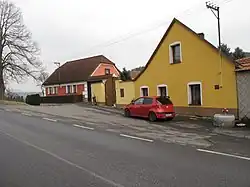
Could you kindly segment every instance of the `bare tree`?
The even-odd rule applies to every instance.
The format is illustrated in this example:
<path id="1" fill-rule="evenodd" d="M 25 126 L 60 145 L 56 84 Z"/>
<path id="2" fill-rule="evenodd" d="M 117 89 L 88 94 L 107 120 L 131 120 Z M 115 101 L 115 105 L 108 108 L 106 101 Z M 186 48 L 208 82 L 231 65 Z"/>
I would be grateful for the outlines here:
<path id="1" fill-rule="evenodd" d="M 43 71 L 42 69 L 39 75 L 37 78 L 36 83 L 37 81 L 37 86 L 41 86 L 40 87 L 42 91 L 43 96 L 44 95 L 44 91 L 42 85 L 47 79 L 49 77 L 49 73 L 47 72 L 43 69 Z"/>
<path id="2" fill-rule="evenodd" d="M 32 41 L 31 34 L 27 29 L 23 22 L 22 14 L 19 8 L 17 8 L 14 4 L 7 1 L 0 1 L 0 57 L 0 98 L 4 98 L 3 97 L 5 90 L 5 82 L 8 80 L 13 80 L 19 83 L 21 81 L 28 77 L 33 77 L 31 78 L 37 79 L 38 74 L 42 65 L 38 58 L 39 51 L 35 43 Z"/>

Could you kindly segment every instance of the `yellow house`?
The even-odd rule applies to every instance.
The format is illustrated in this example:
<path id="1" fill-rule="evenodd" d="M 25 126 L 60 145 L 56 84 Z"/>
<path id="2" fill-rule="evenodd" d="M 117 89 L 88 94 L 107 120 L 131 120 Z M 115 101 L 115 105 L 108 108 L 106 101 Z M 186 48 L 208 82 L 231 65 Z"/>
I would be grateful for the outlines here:
<path id="1" fill-rule="evenodd" d="M 116 103 L 117 107 L 121 107 L 125 105 L 130 103 L 134 98 L 135 100 L 135 91 L 134 82 L 132 81 L 127 81 L 117 80 L 115 81 L 116 93 Z"/>
<path id="2" fill-rule="evenodd" d="M 221 113 L 222 108 L 228 108 L 230 113 L 237 115 L 237 94 L 235 68 L 234 62 L 219 53 L 218 49 L 215 47 L 204 38 L 204 34 L 198 34 L 176 19 L 174 19 L 147 63 L 145 69 L 134 79 L 135 97 L 159 95 L 169 95 L 174 104 L 177 113 L 186 114 L 206 116 L 210 116 L 216 113 Z"/>
<path id="3" fill-rule="evenodd" d="M 100 104 L 105 104 L 106 101 L 105 96 L 105 84 L 102 82 L 97 82 L 92 84 L 91 85 L 91 90 L 92 94 L 91 95 L 96 98 L 96 102 Z"/>

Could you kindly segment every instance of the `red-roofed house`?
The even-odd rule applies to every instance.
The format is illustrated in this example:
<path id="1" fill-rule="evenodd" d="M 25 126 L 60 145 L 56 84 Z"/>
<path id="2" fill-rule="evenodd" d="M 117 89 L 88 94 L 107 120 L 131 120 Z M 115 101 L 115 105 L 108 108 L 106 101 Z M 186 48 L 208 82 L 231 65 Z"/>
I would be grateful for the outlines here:
<path id="1" fill-rule="evenodd" d="M 240 119 L 246 117 L 250 119 L 250 57 L 245 57 L 247 58 L 244 58 L 237 60 L 237 70 L 236 68 L 237 80 L 238 98 L 239 116 Z"/>
<path id="2" fill-rule="evenodd" d="M 91 97 L 91 84 L 93 80 L 97 81 L 101 81 L 109 78 L 110 77 L 117 77 L 121 75 L 115 64 L 104 56 L 100 55 L 96 56 L 67 62 L 53 72 L 49 77 L 43 84 L 46 92 L 46 96 L 54 96 L 77 95 L 82 95 L 91 102 L 92 95 Z"/>

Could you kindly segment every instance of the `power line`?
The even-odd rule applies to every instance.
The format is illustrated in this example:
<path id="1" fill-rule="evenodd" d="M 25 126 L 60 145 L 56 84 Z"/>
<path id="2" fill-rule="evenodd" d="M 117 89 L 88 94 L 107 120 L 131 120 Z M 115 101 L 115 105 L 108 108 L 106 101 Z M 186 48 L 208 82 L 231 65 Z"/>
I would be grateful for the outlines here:
<path id="1" fill-rule="evenodd" d="M 158 24 L 155 24 L 155 26 L 149 28 L 136 32 L 129 32 L 129 33 L 115 38 L 103 43 L 101 43 L 91 47 L 87 50 L 84 52 L 88 52 L 90 51 L 97 48 L 105 48 L 116 44 L 127 40 L 131 38 L 133 38 L 139 35 L 147 33 L 153 30 L 155 30 L 161 27 L 166 25 L 169 21 L 167 22 L 165 21 Z M 186 14 L 188 15 L 192 15 L 191 14 L 190 12 L 194 10 L 200 6 L 201 4 L 199 3 L 194 6 L 183 11 L 176 17 L 181 16 L 182 16 Z M 217 3 L 221 5 L 226 4 L 231 2 L 234 0 L 223 0 L 220 2 Z M 206 10 L 206 7 L 203 8 L 199 9 L 198 13 L 199 12 Z M 174 16 L 172 16 L 167 17 L 170 18 Z"/>

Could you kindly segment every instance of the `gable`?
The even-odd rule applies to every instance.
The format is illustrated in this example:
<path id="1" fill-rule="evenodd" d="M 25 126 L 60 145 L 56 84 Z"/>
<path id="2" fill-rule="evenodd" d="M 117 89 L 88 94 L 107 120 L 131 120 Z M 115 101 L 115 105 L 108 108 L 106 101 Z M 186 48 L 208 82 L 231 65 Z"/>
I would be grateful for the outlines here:
<path id="1" fill-rule="evenodd" d="M 179 42 L 183 44 L 182 47 L 182 51 L 186 54 L 183 56 L 187 56 L 187 51 L 189 52 L 192 51 L 192 50 L 187 50 L 187 49 L 192 47 L 193 51 L 195 50 L 201 54 L 199 56 L 203 55 L 205 59 L 205 57 L 209 54 L 207 53 L 212 54 L 218 56 L 219 56 L 219 50 L 209 42 L 201 37 L 191 29 L 182 23 L 178 20 L 174 18 L 164 35 L 151 56 L 144 69 L 138 76 L 134 79 L 135 81 L 140 78 L 147 69 L 156 56 L 159 56 L 160 51 L 164 50 L 165 51 L 160 53 L 169 53 L 169 45 L 175 42 Z M 231 63 L 232 67 L 234 67 L 235 66 L 232 60 L 227 57 L 223 55 L 223 60 Z M 195 59 L 195 54 L 189 54 L 189 56 L 192 55 Z M 200 50 L 201 45 L 203 50 Z M 194 43 L 195 41 L 195 45 L 193 45 Z M 219 64 L 219 60 L 217 60 L 218 62 Z"/>
<path id="2" fill-rule="evenodd" d="M 97 67 L 93 72 L 91 75 L 92 76 L 100 76 L 105 74 L 105 69 L 109 69 L 110 70 L 110 74 L 113 74 L 117 76 L 120 76 L 120 74 L 118 70 L 114 64 L 100 63 Z"/>

